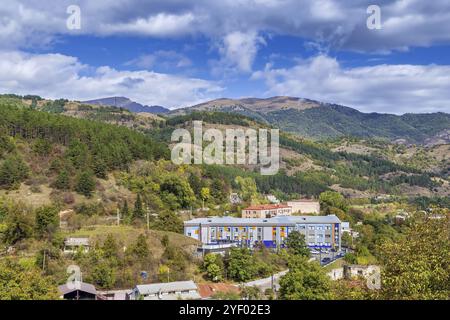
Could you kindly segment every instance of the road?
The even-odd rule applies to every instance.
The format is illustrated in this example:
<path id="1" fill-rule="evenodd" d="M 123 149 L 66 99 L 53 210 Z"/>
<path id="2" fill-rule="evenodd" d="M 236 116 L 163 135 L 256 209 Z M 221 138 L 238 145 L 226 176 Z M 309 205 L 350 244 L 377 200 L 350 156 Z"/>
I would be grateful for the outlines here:
<path id="1" fill-rule="evenodd" d="M 254 286 L 258 287 L 263 293 L 266 289 L 271 288 L 272 288 L 272 277 L 266 277 L 268 278 L 264 278 L 248 282 L 243 284 L 244 286 L 248 286 L 250 287 Z M 285 270 L 280 272 L 273 275 L 273 284 L 276 292 L 277 291 L 278 291 L 280 286 L 279 285 L 279 281 L 282 276 L 286 274 L 289 270 L 287 269 Z M 336 254 L 330 253 L 322 253 L 320 258 L 328 257 L 331 259 L 329 263 L 324 264 L 323 267 L 341 258 L 336 258 Z M 319 260 L 319 255 L 312 255 L 313 257 L 309 260 L 310 262 L 314 260 Z M 333 257 L 335 258 L 333 261 Z"/>
<path id="2" fill-rule="evenodd" d="M 272 288 L 272 277 L 267 277 L 269 278 L 265 278 L 252 281 L 242 284 L 245 286 L 251 286 L 249 287 L 255 286 L 259 288 L 260 290 L 264 292 L 267 288 Z M 275 289 L 277 292 L 279 289 L 279 279 L 289 271 L 288 269 L 283 271 L 282 271 L 273 275 L 273 281 Z"/>

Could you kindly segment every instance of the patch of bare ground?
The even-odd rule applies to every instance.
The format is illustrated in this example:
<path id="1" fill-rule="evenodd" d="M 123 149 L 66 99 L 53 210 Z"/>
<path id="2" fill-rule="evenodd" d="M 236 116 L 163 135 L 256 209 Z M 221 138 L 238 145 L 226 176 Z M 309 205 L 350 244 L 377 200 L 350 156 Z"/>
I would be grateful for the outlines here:
<path id="1" fill-rule="evenodd" d="M 376 196 L 376 194 L 368 191 L 362 191 L 354 189 L 341 187 L 339 184 L 335 184 L 330 187 L 331 189 L 340 193 L 346 197 L 351 198 L 368 198 Z"/>
<path id="2" fill-rule="evenodd" d="M 376 151 L 377 151 L 377 149 L 361 144 L 351 144 L 345 143 L 347 144 L 336 147 L 332 149 L 331 150 L 335 152 L 342 152 L 353 153 L 363 155 L 369 155 Z"/>

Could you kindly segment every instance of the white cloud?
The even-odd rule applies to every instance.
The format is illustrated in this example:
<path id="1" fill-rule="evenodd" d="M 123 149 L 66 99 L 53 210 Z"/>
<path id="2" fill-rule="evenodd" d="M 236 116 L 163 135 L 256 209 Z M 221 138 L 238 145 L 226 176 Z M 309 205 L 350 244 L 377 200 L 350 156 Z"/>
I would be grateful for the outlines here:
<path id="1" fill-rule="evenodd" d="M 132 60 L 125 63 L 125 65 L 134 65 L 141 68 L 148 69 L 153 68 L 156 66 L 160 68 L 166 69 L 175 68 L 183 68 L 192 66 L 192 61 L 185 55 L 172 50 L 158 50 L 150 54 L 141 55 L 135 59 Z"/>
<path id="2" fill-rule="evenodd" d="M 274 69 L 271 65 L 267 65 L 264 71 L 255 72 L 252 78 L 264 80 L 268 88 L 266 95 L 284 95 L 297 96 L 332 103 L 340 104 L 356 108 L 362 111 L 371 111 L 391 113 L 405 113 L 432 112 L 439 111 L 448 112 L 450 108 L 450 66 L 434 65 L 391 65 L 383 64 L 374 66 L 350 68 L 343 68 L 336 59 L 323 55 L 315 57 L 301 62 L 289 69 Z"/>
<path id="3" fill-rule="evenodd" d="M 4 50 L 1 63 L 0 90 L 27 93 L 39 92 L 43 95 L 55 97 L 71 95 L 77 98 L 94 98 L 101 95 L 122 94 L 143 102 L 174 106 L 208 98 L 220 88 L 212 82 L 148 71 L 120 71 L 110 68 L 93 68 L 82 64 L 75 58 L 62 55 L 28 55 L 10 51 L 39 46 L 48 46 L 61 37 L 76 34 L 100 36 L 135 35 L 146 37 L 187 37 L 191 40 L 208 38 L 221 57 L 209 63 L 217 74 L 252 72 L 254 60 L 260 48 L 265 45 L 263 35 L 267 39 L 272 35 L 288 35 L 306 39 L 311 47 L 318 48 L 320 52 L 343 49 L 364 52 L 390 52 L 394 50 L 407 50 L 412 46 L 433 46 L 439 44 L 450 44 L 450 0 L 377 0 L 381 8 L 382 30 L 367 30 L 366 23 L 368 5 L 374 4 L 372 0 L 349 0 L 343 1 L 321 0 L 156 0 L 149 1 L 133 0 L 75 0 L 81 9 L 81 30 L 75 31 L 66 29 L 67 6 L 74 4 L 73 0 L 12 0 L 3 2 L 0 8 L 0 50 Z M 391 111 L 393 105 L 397 112 L 409 111 L 448 110 L 449 95 L 448 66 L 381 65 L 370 67 L 346 69 L 333 59 L 324 55 L 300 63 L 291 69 L 276 69 L 270 66 L 253 76 L 264 79 L 269 88 L 268 93 L 296 95 L 345 104 L 366 110 Z M 128 62 L 142 69 L 154 69 L 156 64 L 171 68 L 188 66 L 191 60 L 161 55 L 154 52 Z"/>
<path id="4" fill-rule="evenodd" d="M 381 7 L 383 30 L 368 30 L 366 26 L 366 8 L 374 2 L 370 0 L 349 0 L 343 1 L 321 0 L 224 0 L 220 1 L 202 0 L 154 0 L 150 1 L 130 0 L 79 0 L 75 3 L 80 6 L 82 17 L 82 29 L 74 33 L 97 35 L 129 34 L 154 37 L 205 36 L 215 41 L 219 38 L 225 41 L 230 34 L 248 34 L 250 29 L 257 34 L 269 33 L 298 36 L 310 40 L 323 42 L 331 47 L 362 51 L 403 49 L 413 46 L 428 46 L 439 43 L 450 43 L 450 1 L 446 0 L 425 1 L 421 0 L 378 0 L 377 4 Z M 75 31 L 66 29 L 67 6 L 73 4 L 74 0 L 52 0 L 46 1 L 24 0 L 12 0 L 2 3 L 0 10 L 0 47 L 27 46 L 49 41 L 58 34 L 73 34 Z"/>
<path id="5" fill-rule="evenodd" d="M 161 13 L 145 18 L 138 18 L 132 22 L 122 23 L 109 23 L 100 25 L 100 33 L 108 35 L 121 33 L 160 37 L 177 35 L 176 36 L 183 35 L 190 32 L 192 23 L 194 22 L 194 15 L 190 13 L 179 15 Z"/>
<path id="6" fill-rule="evenodd" d="M 0 52 L 0 92 L 7 92 L 21 94 L 36 94 L 50 98 L 63 98 L 85 100 L 114 95 L 122 95 L 144 104 L 174 107 L 188 106 L 206 100 L 214 98 L 223 88 L 212 82 L 195 78 L 189 78 L 148 71 L 120 71 L 106 66 L 95 68 L 80 63 L 77 58 L 59 54 L 29 54 L 16 51 L 12 52 Z"/>
<path id="7" fill-rule="evenodd" d="M 237 31 L 228 34 L 224 37 L 223 42 L 219 50 L 223 58 L 220 64 L 222 64 L 226 67 L 236 67 L 238 71 L 249 72 L 252 70 L 252 65 L 260 45 L 264 45 L 265 43 L 264 39 L 255 32 L 247 32 L 245 33 Z"/>

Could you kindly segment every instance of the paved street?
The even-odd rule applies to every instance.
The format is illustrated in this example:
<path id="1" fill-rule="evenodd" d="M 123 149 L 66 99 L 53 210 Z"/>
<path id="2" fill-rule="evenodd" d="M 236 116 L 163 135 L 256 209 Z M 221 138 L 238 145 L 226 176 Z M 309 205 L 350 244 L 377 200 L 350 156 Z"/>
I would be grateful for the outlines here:
<path id="1" fill-rule="evenodd" d="M 259 288 L 263 291 L 267 289 L 272 287 L 272 277 L 267 277 L 269 278 L 265 278 L 256 280 L 250 282 L 244 283 L 244 286 L 255 286 Z M 273 281 L 276 291 L 278 291 L 279 287 L 279 279 L 288 272 L 288 270 L 284 270 L 284 271 L 277 273 L 273 275 Z"/>

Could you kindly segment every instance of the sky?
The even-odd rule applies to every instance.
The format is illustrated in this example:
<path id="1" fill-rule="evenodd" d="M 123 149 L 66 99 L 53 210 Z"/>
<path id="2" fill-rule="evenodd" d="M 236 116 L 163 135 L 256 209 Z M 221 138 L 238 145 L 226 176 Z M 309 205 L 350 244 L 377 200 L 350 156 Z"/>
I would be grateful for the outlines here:
<path id="1" fill-rule="evenodd" d="M 143 104 L 179 108 L 222 97 L 234 98 L 251 97 L 292 96 L 345 105 L 366 112 L 393 113 L 398 114 L 409 113 L 450 112 L 450 0 L 349 0 L 343 1 L 321 0 L 108 0 L 50 0 L 46 1 L 10 0 L 0 6 L 0 93 L 37 94 L 47 98 L 66 98 L 76 100 L 86 100 L 110 96 L 124 96 Z M 374 12 L 367 9 L 371 4 L 380 7 L 380 29 L 369 29 L 366 24 Z"/>

